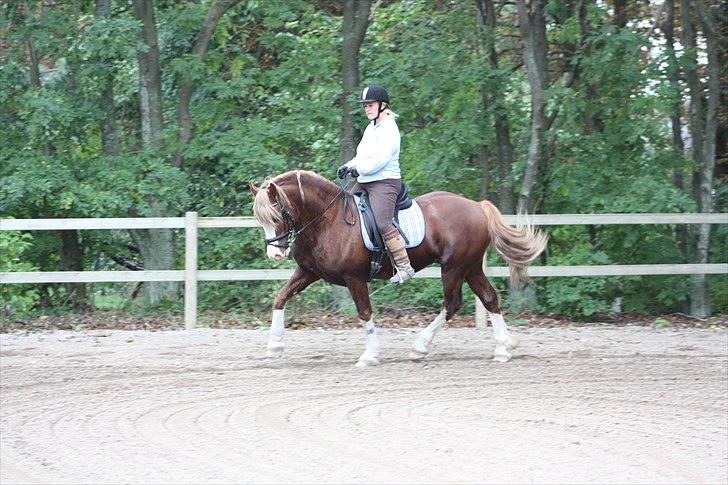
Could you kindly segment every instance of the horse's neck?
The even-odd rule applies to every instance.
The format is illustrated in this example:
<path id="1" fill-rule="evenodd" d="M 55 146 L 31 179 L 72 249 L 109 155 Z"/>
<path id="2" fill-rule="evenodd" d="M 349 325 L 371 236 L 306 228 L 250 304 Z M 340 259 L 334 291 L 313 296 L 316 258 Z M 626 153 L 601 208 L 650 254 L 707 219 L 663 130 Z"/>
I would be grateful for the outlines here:
<path id="1" fill-rule="evenodd" d="M 301 222 L 305 222 L 317 216 L 323 212 L 336 196 L 336 191 L 332 190 L 328 187 L 318 187 L 314 189 L 309 188 L 300 190 L 297 187 L 288 194 L 289 199 L 294 202 L 296 214 Z"/>

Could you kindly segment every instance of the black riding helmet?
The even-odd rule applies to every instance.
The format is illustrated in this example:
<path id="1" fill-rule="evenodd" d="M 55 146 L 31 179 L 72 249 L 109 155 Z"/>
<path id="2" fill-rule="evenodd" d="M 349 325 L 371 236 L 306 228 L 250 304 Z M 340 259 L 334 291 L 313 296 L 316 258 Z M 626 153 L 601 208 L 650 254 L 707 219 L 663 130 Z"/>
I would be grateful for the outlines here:
<path id="1" fill-rule="evenodd" d="M 378 102 L 378 116 L 374 121 L 375 125 L 380 115 L 386 108 L 381 105 L 386 102 L 388 106 L 390 102 L 388 93 L 384 87 L 376 84 L 372 84 L 364 88 L 360 101 L 361 103 L 372 102 Z"/>
<path id="2" fill-rule="evenodd" d="M 389 103 L 390 102 L 388 93 L 385 88 L 379 85 L 373 84 L 364 88 L 361 99 L 361 103 L 376 101 Z"/>

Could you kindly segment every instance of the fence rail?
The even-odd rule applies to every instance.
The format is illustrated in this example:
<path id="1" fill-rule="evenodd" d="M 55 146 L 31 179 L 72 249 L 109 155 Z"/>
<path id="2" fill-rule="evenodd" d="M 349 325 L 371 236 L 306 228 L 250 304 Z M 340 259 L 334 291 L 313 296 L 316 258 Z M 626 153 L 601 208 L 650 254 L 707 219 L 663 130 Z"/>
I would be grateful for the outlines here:
<path id="1" fill-rule="evenodd" d="M 712 263 L 710 264 L 670 264 L 648 265 L 609 265 L 577 266 L 530 266 L 528 272 L 531 277 L 568 277 L 659 275 L 712 274 L 728 273 L 728 263 Z M 70 271 L 48 272 L 12 272 L 0 273 L 3 284 L 58 283 L 128 282 L 148 281 L 185 281 L 185 270 L 153 270 L 151 271 L 98 271 L 78 272 Z M 288 280 L 293 273 L 293 269 L 271 269 L 269 270 L 197 270 L 197 281 L 243 281 Z M 509 277 L 508 266 L 485 267 L 486 276 L 491 277 Z M 440 268 L 432 267 L 417 272 L 415 278 L 440 278 Z"/>
<path id="2" fill-rule="evenodd" d="M 66 219 L 0 219 L 0 231 L 43 230 L 155 229 L 168 228 L 185 230 L 185 270 L 133 271 L 52 272 L 0 272 L 0 284 L 165 281 L 185 281 L 185 327 L 192 328 L 196 325 L 197 307 L 197 281 L 208 281 L 288 280 L 294 270 L 286 269 L 225 270 L 200 270 L 197 263 L 198 247 L 197 241 L 198 229 L 261 227 L 253 217 L 197 217 L 197 212 L 189 212 L 183 217 L 157 218 L 88 218 Z M 557 225 L 703 224 L 728 224 L 728 213 L 691 213 L 669 214 L 577 214 L 531 215 L 527 220 L 538 226 Z M 529 274 L 534 277 L 714 274 L 728 274 L 728 263 L 707 264 L 657 264 L 635 265 L 561 266 L 530 266 Z M 508 277 L 508 267 L 485 267 L 486 274 L 491 277 Z M 440 269 L 432 266 L 417 273 L 417 278 L 440 278 Z M 477 300 L 476 323 L 484 325 L 484 310 Z M 518 216 L 505 216 L 507 222 L 514 225 L 518 222 Z"/>
<path id="3" fill-rule="evenodd" d="M 643 224 L 728 224 L 728 214 L 722 213 L 655 213 L 650 214 L 539 214 L 527 216 L 528 220 L 537 226 L 552 225 L 620 225 Z M 80 218 L 58 219 L 0 219 L 0 231 L 36 230 L 140 229 L 185 228 L 185 217 L 153 218 Z M 261 227 L 254 217 L 197 217 L 198 228 L 240 228 Z M 519 217 L 512 215 L 505 215 L 506 223 L 516 224 Z"/>

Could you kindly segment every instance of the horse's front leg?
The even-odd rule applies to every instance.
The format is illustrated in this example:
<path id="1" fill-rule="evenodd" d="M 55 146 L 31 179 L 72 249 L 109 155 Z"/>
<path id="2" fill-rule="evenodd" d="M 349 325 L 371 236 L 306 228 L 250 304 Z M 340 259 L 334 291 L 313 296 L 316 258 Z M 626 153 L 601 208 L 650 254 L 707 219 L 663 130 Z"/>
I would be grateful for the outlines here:
<path id="1" fill-rule="evenodd" d="M 411 348 L 410 355 L 410 359 L 415 360 L 423 359 L 430 352 L 434 338 L 446 321 L 447 310 L 443 309 L 437 317 L 421 332 Z"/>
<path id="2" fill-rule="evenodd" d="M 380 350 L 380 343 L 378 334 L 373 321 L 371 305 L 366 280 L 358 280 L 348 281 L 347 285 L 356 306 L 360 323 L 365 331 L 365 349 L 359 358 L 356 364 L 357 367 L 364 367 L 375 366 L 379 364 L 378 358 Z"/>
<path id="3" fill-rule="evenodd" d="M 300 292 L 308 286 L 320 278 L 316 275 L 297 266 L 293 274 L 284 287 L 280 289 L 275 298 L 273 305 L 272 319 L 268 343 L 267 344 L 267 356 L 272 357 L 278 357 L 282 355 L 284 348 L 284 309 L 286 302 L 296 294 Z"/>

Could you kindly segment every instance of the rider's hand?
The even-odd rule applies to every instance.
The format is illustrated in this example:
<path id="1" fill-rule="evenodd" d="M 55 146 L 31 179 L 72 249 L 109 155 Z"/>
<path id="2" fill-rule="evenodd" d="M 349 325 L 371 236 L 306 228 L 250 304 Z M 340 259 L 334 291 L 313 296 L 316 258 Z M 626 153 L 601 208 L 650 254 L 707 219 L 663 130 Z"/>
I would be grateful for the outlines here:
<path id="1" fill-rule="evenodd" d="M 339 179 L 344 179 L 347 175 L 352 169 L 346 165 L 342 165 L 337 171 L 337 175 Z"/>
<path id="2" fill-rule="evenodd" d="M 353 167 L 349 169 L 349 173 L 352 177 L 356 178 L 360 175 L 355 167 Z"/>

